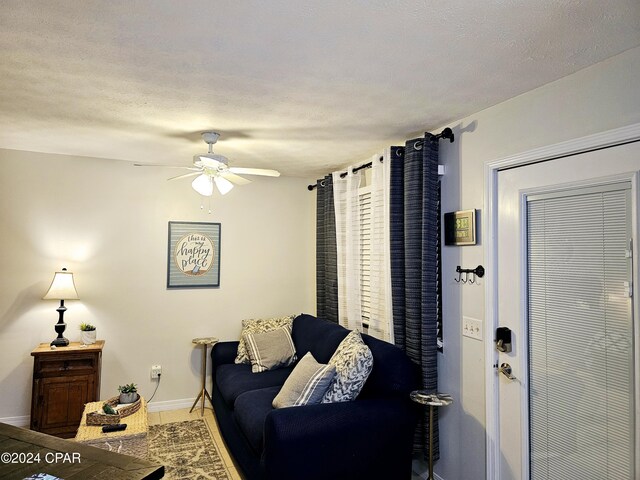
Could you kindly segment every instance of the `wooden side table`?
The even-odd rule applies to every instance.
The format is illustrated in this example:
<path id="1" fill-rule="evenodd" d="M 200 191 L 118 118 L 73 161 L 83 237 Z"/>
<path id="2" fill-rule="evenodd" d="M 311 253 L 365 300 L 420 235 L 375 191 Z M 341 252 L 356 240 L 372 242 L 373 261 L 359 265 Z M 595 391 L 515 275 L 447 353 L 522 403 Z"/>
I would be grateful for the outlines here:
<path id="1" fill-rule="evenodd" d="M 216 337 L 201 337 L 199 338 L 194 338 L 191 342 L 197 345 L 202 345 L 202 380 L 201 389 L 190 410 L 191 413 L 200 399 L 201 399 L 201 416 L 205 415 L 204 414 L 205 397 L 208 398 L 213 408 L 213 403 L 211 397 L 206 389 L 206 372 L 207 346 L 213 345 L 219 341 Z"/>
<path id="2" fill-rule="evenodd" d="M 430 393 L 426 390 L 418 390 L 411 392 L 410 397 L 414 402 L 429 406 L 429 437 L 428 441 L 429 449 L 429 475 L 428 480 L 434 480 L 433 467 L 433 420 L 434 408 L 450 405 L 453 401 L 449 394 L 439 393 Z"/>
<path id="3" fill-rule="evenodd" d="M 34 362 L 30 429 L 65 438 L 74 437 L 81 420 L 85 403 L 98 400 L 100 392 L 101 357 L 105 341 L 100 340 L 91 345 L 83 345 L 78 342 L 71 342 L 68 346 L 51 349 L 49 343 L 42 343 L 31 352 Z"/>

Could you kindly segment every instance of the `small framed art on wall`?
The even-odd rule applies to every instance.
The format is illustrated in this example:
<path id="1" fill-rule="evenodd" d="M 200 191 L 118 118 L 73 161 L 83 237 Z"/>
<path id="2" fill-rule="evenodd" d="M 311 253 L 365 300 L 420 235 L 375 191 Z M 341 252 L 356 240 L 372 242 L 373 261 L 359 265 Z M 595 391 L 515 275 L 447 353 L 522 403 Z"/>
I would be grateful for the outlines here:
<path id="1" fill-rule="evenodd" d="M 220 286 L 220 255 L 221 223 L 183 222 L 170 221 L 168 225 L 168 251 L 167 288 L 214 288 Z"/>

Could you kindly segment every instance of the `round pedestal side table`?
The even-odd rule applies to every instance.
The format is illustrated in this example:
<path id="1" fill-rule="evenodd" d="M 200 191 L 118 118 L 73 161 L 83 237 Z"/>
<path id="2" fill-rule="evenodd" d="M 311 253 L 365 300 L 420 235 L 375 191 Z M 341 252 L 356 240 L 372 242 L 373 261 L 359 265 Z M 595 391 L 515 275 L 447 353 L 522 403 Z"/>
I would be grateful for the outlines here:
<path id="1" fill-rule="evenodd" d="M 206 375 L 207 353 L 207 348 L 209 345 L 213 345 L 219 341 L 216 337 L 202 337 L 200 338 L 193 338 L 192 343 L 202 346 L 202 380 L 201 389 L 190 410 L 190 414 L 197 404 L 200 399 L 201 401 L 201 416 L 205 415 L 204 414 L 205 397 L 207 398 L 212 406 L 213 408 L 213 403 L 211 397 L 206 389 Z"/>
<path id="2" fill-rule="evenodd" d="M 453 400 L 449 394 L 439 393 L 430 393 L 426 390 L 418 390 L 411 392 L 410 397 L 414 402 L 429 406 L 429 437 L 428 441 L 429 449 L 429 473 L 428 480 L 434 480 L 433 467 L 433 425 L 434 409 L 438 407 L 447 406 L 451 404 Z"/>

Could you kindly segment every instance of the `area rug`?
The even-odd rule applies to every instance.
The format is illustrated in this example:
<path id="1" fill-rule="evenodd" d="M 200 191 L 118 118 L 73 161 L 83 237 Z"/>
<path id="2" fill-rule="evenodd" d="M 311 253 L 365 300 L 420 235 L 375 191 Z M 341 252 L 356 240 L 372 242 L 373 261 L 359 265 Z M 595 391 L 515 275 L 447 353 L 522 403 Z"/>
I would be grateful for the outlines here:
<path id="1" fill-rule="evenodd" d="M 210 429 L 204 419 L 193 420 L 150 426 L 148 437 L 149 453 L 148 460 L 165 465 L 165 478 L 176 480 L 230 480 L 231 476 L 215 444 Z"/>

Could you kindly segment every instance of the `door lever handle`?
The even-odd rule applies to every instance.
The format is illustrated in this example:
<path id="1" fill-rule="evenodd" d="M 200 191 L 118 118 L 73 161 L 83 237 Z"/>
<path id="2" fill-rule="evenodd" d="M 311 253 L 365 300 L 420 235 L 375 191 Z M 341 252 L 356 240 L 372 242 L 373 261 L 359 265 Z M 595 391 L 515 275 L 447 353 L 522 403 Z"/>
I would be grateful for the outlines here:
<path id="1" fill-rule="evenodd" d="M 516 380 L 516 378 L 512 373 L 512 367 L 507 363 L 502 363 L 498 369 L 500 373 L 501 373 L 506 376 L 509 380 Z"/>

